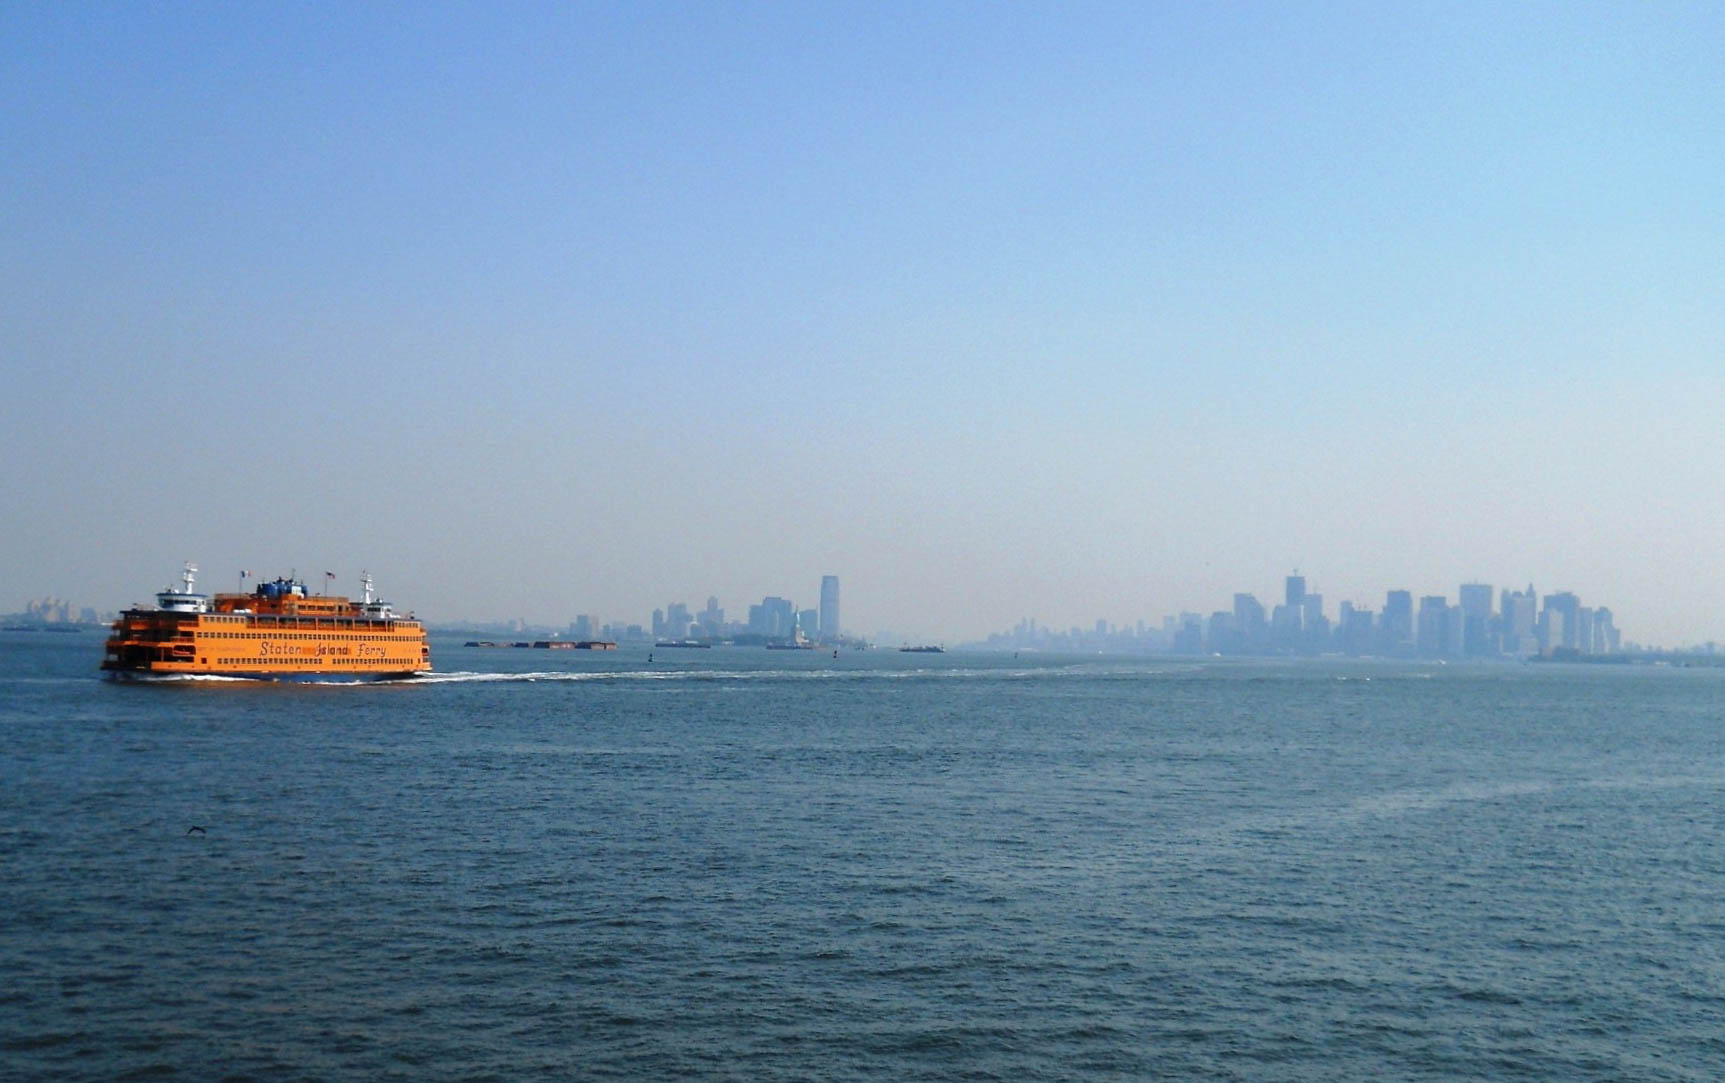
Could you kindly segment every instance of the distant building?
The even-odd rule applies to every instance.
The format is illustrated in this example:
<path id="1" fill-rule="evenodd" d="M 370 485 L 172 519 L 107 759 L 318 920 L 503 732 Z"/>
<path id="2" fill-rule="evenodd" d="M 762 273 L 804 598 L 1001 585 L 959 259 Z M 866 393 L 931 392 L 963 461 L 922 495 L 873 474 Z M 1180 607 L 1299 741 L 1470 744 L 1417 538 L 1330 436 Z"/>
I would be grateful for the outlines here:
<path id="1" fill-rule="evenodd" d="M 1351 602 L 1343 602 L 1340 608 L 1337 631 L 1338 645 L 1346 654 L 1357 655 L 1370 652 L 1373 647 L 1374 623 L 1372 611 L 1354 608 Z"/>
<path id="2" fill-rule="evenodd" d="M 683 603 L 671 603 L 666 610 L 663 631 L 654 633 L 673 639 L 681 639 L 689 637 L 692 624 L 687 605 Z"/>
<path id="3" fill-rule="evenodd" d="M 1619 653 L 1620 648 L 1620 634 L 1614 625 L 1612 611 L 1605 607 L 1597 607 L 1593 612 L 1593 644 L 1591 648 L 1592 653 L 1609 654 Z"/>
<path id="4" fill-rule="evenodd" d="M 29 624 L 65 624 L 74 622 L 72 603 L 56 597 L 48 597 L 28 602 L 23 615 Z"/>
<path id="5" fill-rule="evenodd" d="M 1269 627 L 1263 605 L 1251 593 L 1236 593 L 1233 600 L 1234 630 L 1242 653 L 1259 653 L 1267 646 L 1269 638 Z"/>
<path id="6" fill-rule="evenodd" d="M 1379 627 L 1382 643 L 1381 648 L 1384 653 L 1396 653 L 1413 643 L 1414 620 L 1411 592 L 1404 590 L 1393 590 L 1387 592 Z"/>
<path id="7" fill-rule="evenodd" d="M 718 639 L 724 634 L 725 612 L 718 604 L 717 598 L 709 595 L 705 608 L 699 616 L 697 620 L 703 636 L 709 639 Z"/>
<path id="8" fill-rule="evenodd" d="M 1449 654 L 1449 639 L 1448 632 L 1449 608 L 1445 596 L 1421 596 L 1418 614 L 1416 633 L 1416 648 L 1421 655 L 1435 657 Z"/>
<path id="9" fill-rule="evenodd" d="M 1300 635 L 1300 610 L 1294 606 L 1278 605 L 1272 610 L 1270 624 L 1271 641 L 1276 648 L 1286 650 L 1295 648 L 1298 644 Z"/>
<path id="10" fill-rule="evenodd" d="M 839 580 L 836 575 L 824 575 L 821 580 L 820 591 L 818 629 L 820 639 L 824 642 L 834 642 L 841 636 L 840 613 L 840 589 Z"/>
<path id="11" fill-rule="evenodd" d="M 1537 595 L 1531 583 L 1524 592 L 1515 592 L 1505 589 L 1500 596 L 1499 628 L 1500 632 L 1500 651 L 1511 656 L 1525 657 L 1540 653 L 1537 635 Z"/>
<path id="12" fill-rule="evenodd" d="M 1173 635 L 1173 652 L 1183 654 L 1197 654 L 1202 651 L 1203 619 L 1198 613 L 1182 612 L 1179 616 L 1178 623 Z"/>
<path id="13" fill-rule="evenodd" d="M 1306 595 L 1306 577 L 1295 574 L 1285 578 L 1285 604 L 1276 611 L 1282 614 L 1279 621 L 1273 617 L 1272 625 L 1275 631 L 1278 647 L 1293 648 L 1300 646 L 1303 635 Z"/>
<path id="14" fill-rule="evenodd" d="M 1320 652 L 1327 646 L 1331 631 L 1329 622 L 1323 611 L 1323 595 L 1315 593 L 1308 593 L 1303 596 L 1300 609 L 1300 617 L 1302 648 L 1310 652 Z"/>
<path id="15" fill-rule="evenodd" d="M 1539 633 L 1541 653 L 1548 655 L 1560 650 L 1578 650 L 1578 639 L 1580 624 L 1580 606 L 1578 597 L 1569 591 L 1547 595 L 1541 612 Z"/>
<path id="16" fill-rule="evenodd" d="M 1459 589 L 1459 608 L 1461 612 L 1462 630 L 1461 654 L 1474 657 L 1497 653 L 1497 644 L 1493 635 L 1492 588 L 1489 584 L 1470 583 L 1461 585 Z"/>
<path id="17" fill-rule="evenodd" d="M 760 606 L 750 606 L 749 631 L 753 634 L 774 638 L 787 638 L 793 635 L 796 624 L 796 609 L 789 600 L 772 596 L 764 598 Z"/>
<path id="18" fill-rule="evenodd" d="M 1206 645 L 1211 653 L 1230 654 L 1241 653 L 1233 612 L 1227 611 L 1216 611 L 1209 617 L 1206 628 Z"/>

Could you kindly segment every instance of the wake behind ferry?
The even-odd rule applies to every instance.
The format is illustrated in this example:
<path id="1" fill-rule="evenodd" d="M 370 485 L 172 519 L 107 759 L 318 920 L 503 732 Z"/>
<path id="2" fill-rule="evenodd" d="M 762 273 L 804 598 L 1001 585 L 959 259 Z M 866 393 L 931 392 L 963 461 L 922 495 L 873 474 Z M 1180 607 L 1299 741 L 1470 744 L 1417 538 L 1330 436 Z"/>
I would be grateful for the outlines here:
<path id="1" fill-rule="evenodd" d="M 197 565 L 186 563 L 180 589 L 167 588 L 156 595 L 156 607 L 126 609 L 113 624 L 100 668 L 113 678 L 199 675 L 273 679 L 370 680 L 406 677 L 432 670 L 425 626 L 411 616 L 398 616 L 389 604 L 375 597 L 370 574 L 362 574 L 363 597 L 357 602 L 342 596 L 308 595 L 304 583 L 289 577 L 261 583 L 250 593 L 205 595 L 194 592 Z"/>

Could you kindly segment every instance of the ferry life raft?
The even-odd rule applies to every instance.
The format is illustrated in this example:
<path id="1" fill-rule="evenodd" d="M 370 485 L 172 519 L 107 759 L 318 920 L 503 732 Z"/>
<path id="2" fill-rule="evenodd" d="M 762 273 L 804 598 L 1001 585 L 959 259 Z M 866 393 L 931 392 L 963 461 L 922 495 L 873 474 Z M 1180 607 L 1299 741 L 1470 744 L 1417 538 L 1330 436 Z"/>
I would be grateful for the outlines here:
<path id="1" fill-rule="evenodd" d="M 363 596 L 358 602 L 342 596 L 308 595 L 303 582 L 281 578 L 259 584 L 251 593 L 205 595 L 193 592 L 197 567 L 189 562 L 183 571 L 181 589 L 166 588 L 156 595 L 156 607 L 124 610 L 112 626 L 101 667 L 110 678 L 142 678 L 175 675 L 204 675 L 287 680 L 371 680 L 407 677 L 432 670 L 424 625 L 410 616 L 398 616 L 389 604 L 374 597 L 371 576 L 362 574 Z"/>

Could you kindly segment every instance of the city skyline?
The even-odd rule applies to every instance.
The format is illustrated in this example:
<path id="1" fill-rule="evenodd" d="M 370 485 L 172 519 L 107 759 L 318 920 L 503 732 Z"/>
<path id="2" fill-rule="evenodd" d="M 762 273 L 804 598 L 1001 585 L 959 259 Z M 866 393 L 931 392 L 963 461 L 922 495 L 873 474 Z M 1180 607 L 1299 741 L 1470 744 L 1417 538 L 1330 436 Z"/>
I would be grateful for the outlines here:
<path id="1" fill-rule="evenodd" d="M 1324 569 L 1328 600 L 1376 609 L 1387 583 L 1432 596 L 1466 581 L 1564 584 L 1610 603 L 1640 642 L 1677 645 L 1725 638 L 1725 504 L 1714 459 L 1725 405 L 1725 252 L 1723 8 L 1625 4 L 1369 6 L 735 4 L 287 9 L 10 4 L 0 10 L 0 95 L 8 214 L 0 215 L 0 346 L 12 392 L 0 402 L 0 598 L 70 597 L 105 611 L 146 597 L 187 558 L 212 568 L 371 570 L 389 596 L 426 614 L 562 625 L 578 612 L 647 617 L 668 599 L 818 598 L 819 576 L 840 570 L 847 628 L 949 642 L 978 638 L 1032 613 L 1060 626 L 1214 608 L 1264 569 Z"/>
<path id="2" fill-rule="evenodd" d="M 939 637 L 889 621 L 868 632 L 838 626 L 839 576 L 822 574 L 817 605 L 805 607 L 786 597 L 765 594 L 759 603 L 745 603 L 747 619 L 737 619 L 716 595 L 707 595 L 704 608 L 693 611 L 687 602 L 667 602 L 647 615 L 578 612 L 568 619 L 530 620 L 524 617 L 423 615 L 432 626 L 542 631 L 578 639 L 806 640 L 821 643 L 941 642 L 996 649 L 1046 647 L 1087 651 L 1102 648 L 1139 652 L 1240 654 L 1335 653 L 1375 655 L 1414 654 L 1425 657 L 1549 656 L 1554 646 L 1584 654 L 1711 649 L 1717 639 L 1665 642 L 1624 636 L 1619 613 L 1608 605 L 1582 605 L 1578 594 L 1566 589 L 1542 592 L 1531 581 L 1523 588 L 1464 581 L 1451 595 L 1393 588 L 1383 591 L 1379 608 L 1307 589 L 1308 577 L 1296 571 L 1283 579 L 1282 602 L 1263 603 L 1253 591 L 1234 591 L 1228 609 L 1181 610 L 1117 621 L 1106 617 L 1064 623 L 1026 615 L 1008 628 Z M 27 623 L 61 623 L 111 619 L 113 613 L 56 597 L 30 599 L 23 609 L 5 616 Z M 343 593 L 342 576 L 332 572 L 318 579 L 316 592 Z M 1560 619 L 1554 634 L 1548 629 L 1554 606 Z M 205 580 L 200 590 L 223 590 Z"/>
<path id="3" fill-rule="evenodd" d="M 1295 572 L 1284 579 L 1282 601 L 1267 606 L 1251 591 L 1236 592 L 1228 609 L 1165 615 L 1157 625 L 1141 620 L 1122 626 L 1100 618 L 1090 627 L 1053 628 L 1026 617 L 1008 631 L 991 633 L 979 644 L 993 649 L 1044 648 L 1254 656 L 1335 654 L 1467 659 L 1602 656 L 1668 647 L 1625 639 L 1610 606 L 1581 604 L 1579 596 L 1567 589 L 1541 594 L 1531 582 L 1523 589 L 1503 587 L 1495 599 L 1491 583 L 1460 583 L 1453 606 L 1447 594 L 1415 594 L 1407 589 L 1387 589 L 1380 610 L 1341 600 L 1332 620 L 1321 592 L 1308 590 L 1306 577 Z M 1671 646 L 1675 649 L 1713 648 L 1713 641 Z"/>

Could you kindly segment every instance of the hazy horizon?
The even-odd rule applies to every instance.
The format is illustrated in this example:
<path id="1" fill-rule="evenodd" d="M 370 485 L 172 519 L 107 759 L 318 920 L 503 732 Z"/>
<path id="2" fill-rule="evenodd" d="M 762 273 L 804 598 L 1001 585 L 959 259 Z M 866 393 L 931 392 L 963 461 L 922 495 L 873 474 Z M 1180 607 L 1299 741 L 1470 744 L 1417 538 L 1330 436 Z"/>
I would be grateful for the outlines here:
<path id="1" fill-rule="evenodd" d="M 1460 582 L 1568 591 L 1613 610 L 1627 639 L 1670 647 L 1725 638 L 1718 425 L 1725 414 L 1725 256 L 1723 8 L 1677 5 L 1098 5 L 537 5 L 428 9 L 13 4 L 1 10 L 0 354 L 7 362 L 0 610 L 49 594 L 107 610 L 145 599 L 194 559 L 209 590 L 232 589 L 238 572 L 373 575 L 386 596 L 432 620 L 646 620 L 653 607 L 715 595 L 734 613 L 772 593 L 813 606 L 822 574 L 841 576 L 845 627 L 971 640 L 1029 617 L 1058 628 L 1224 609 L 1238 590 L 1271 602 L 1295 567 L 1327 601 L 1381 609 L 1386 589 L 1454 596 Z"/>
<path id="2" fill-rule="evenodd" d="M 1206 617 L 1218 610 L 1231 610 L 1235 593 L 1251 594 L 1268 610 L 1281 603 L 1284 583 L 1279 581 L 1272 590 L 1246 586 L 1208 604 L 1156 613 L 1115 616 L 1105 614 L 1068 621 L 1049 620 L 1029 611 L 1001 626 L 972 631 L 962 616 L 934 630 L 885 619 L 863 628 L 846 619 L 844 635 L 883 642 L 894 637 L 921 642 L 979 642 L 992 634 L 1010 632 L 1021 620 L 1053 633 L 1077 632 L 1088 635 L 1099 618 L 1115 629 L 1161 629 L 1164 617 L 1175 621 L 1184 612 Z M 379 595 L 435 625 L 458 627 L 520 623 L 540 629 L 567 630 L 578 616 L 589 616 L 596 630 L 600 625 L 639 625 L 650 635 L 654 613 L 680 601 L 697 616 L 711 594 L 694 594 L 657 601 L 611 614 L 582 610 L 564 618 L 549 616 L 540 618 L 494 613 L 480 615 L 427 612 L 383 589 L 385 585 L 373 575 L 374 587 Z M 204 594 L 253 591 L 260 582 L 280 577 L 296 578 L 313 594 L 360 596 L 365 569 L 328 575 L 295 567 L 280 571 L 251 571 L 243 581 L 237 573 L 226 575 L 194 563 L 195 589 Z M 1384 594 L 1389 590 L 1407 589 L 1416 601 L 1426 595 L 1443 595 L 1455 606 L 1459 585 L 1428 590 L 1390 587 L 1376 593 L 1375 601 L 1357 596 L 1334 597 L 1313 586 L 1310 592 L 1323 598 L 1325 617 L 1335 622 L 1343 602 L 1379 614 L 1384 608 Z M 746 622 L 749 607 L 769 596 L 787 597 L 799 611 L 818 608 L 818 597 L 793 591 L 770 591 L 747 598 L 716 598 L 727 622 Z M 125 602 L 92 606 L 83 596 L 49 595 L 77 607 L 89 606 L 104 612 L 129 606 L 151 606 L 153 591 L 182 585 L 178 570 L 151 589 L 134 591 Z M 1537 583 L 1494 583 L 1492 601 L 1495 610 L 1502 590 L 1518 591 L 1532 585 L 1540 599 L 1559 592 L 1579 593 L 1560 585 L 1542 589 Z M 1657 643 L 1636 637 L 1632 628 L 1624 640 L 1640 648 L 1672 648 L 1702 646 L 1708 641 Z M 1582 606 L 1611 608 L 1619 625 L 1623 615 L 1605 599 L 1580 595 Z M 0 603 L 0 611 L 21 611 L 23 606 Z M 40 593 L 24 601 L 41 600 Z"/>

